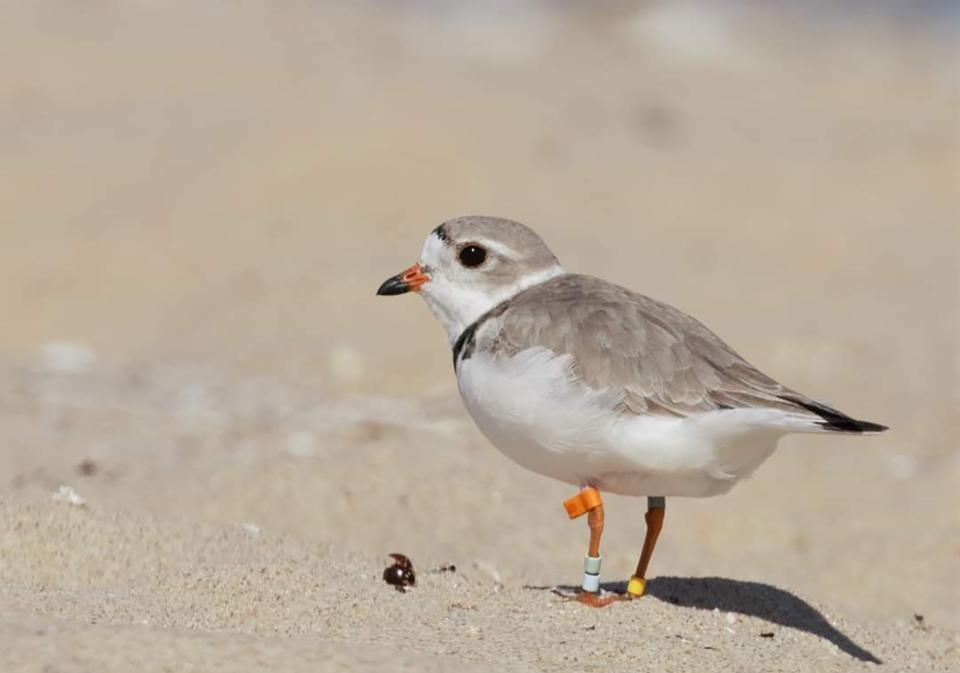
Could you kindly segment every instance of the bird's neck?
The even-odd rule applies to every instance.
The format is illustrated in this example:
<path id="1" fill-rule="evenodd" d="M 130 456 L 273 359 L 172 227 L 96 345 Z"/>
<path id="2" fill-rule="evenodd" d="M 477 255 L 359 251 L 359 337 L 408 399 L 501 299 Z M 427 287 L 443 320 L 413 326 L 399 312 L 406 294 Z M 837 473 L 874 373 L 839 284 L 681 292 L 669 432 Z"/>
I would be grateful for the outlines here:
<path id="1" fill-rule="evenodd" d="M 421 292 L 429 307 L 446 331 L 452 348 L 464 330 L 493 308 L 511 299 L 525 290 L 567 273 L 558 264 L 548 269 L 525 276 L 516 282 L 493 291 L 485 291 L 445 282 L 438 279 L 427 284 Z"/>

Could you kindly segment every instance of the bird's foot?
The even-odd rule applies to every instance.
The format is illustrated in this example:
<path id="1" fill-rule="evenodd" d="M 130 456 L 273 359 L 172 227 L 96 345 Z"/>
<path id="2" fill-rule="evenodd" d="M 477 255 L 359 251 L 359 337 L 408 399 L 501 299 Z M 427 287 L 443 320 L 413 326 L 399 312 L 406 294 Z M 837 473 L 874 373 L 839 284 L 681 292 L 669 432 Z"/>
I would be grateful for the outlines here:
<path id="1" fill-rule="evenodd" d="M 601 590 L 597 592 L 589 592 L 578 588 L 574 589 L 562 587 L 554 587 L 553 592 L 564 600 L 577 602 L 595 608 L 601 608 L 609 606 L 613 603 L 632 600 L 632 595 Z"/>

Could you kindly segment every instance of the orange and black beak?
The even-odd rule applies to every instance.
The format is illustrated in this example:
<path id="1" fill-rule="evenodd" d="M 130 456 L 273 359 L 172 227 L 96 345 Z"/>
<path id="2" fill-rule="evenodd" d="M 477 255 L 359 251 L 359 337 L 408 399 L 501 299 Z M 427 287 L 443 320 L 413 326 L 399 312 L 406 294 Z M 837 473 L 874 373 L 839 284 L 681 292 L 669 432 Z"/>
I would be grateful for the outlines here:
<path id="1" fill-rule="evenodd" d="M 419 263 L 414 265 L 402 273 L 387 279 L 380 287 L 377 292 L 377 295 L 385 296 L 405 294 L 412 291 L 417 292 L 431 278 Z"/>

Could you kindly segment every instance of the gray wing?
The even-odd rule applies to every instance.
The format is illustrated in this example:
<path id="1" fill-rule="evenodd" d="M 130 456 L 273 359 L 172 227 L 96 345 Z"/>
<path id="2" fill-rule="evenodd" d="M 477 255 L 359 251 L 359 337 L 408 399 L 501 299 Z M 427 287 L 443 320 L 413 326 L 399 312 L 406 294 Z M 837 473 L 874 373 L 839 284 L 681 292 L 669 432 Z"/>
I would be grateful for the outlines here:
<path id="1" fill-rule="evenodd" d="M 625 392 L 624 409 L 637 414 L 686 416 L 694 412 L 732 408 L 775 408 L 806 414 L 812 411 L 805 403 L 816 404 L 758 371 L 697 320 L 666 304 L 594 278 L 568 274 L 520 293 L 491 319 L 488 348 L 507 356 L 532 347 L 544 347 L 558 354 L 572 354 L 576 375 L 594 389 L 619 388 Z"/>

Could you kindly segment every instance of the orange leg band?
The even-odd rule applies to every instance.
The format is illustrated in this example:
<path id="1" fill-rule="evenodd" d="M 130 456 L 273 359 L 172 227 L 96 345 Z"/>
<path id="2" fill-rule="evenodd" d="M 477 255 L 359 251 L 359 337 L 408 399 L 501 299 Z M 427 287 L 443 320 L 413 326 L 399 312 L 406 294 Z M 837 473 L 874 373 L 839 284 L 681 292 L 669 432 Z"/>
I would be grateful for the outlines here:
<path id="1" fill-rule="evenodd" d="M 577 518 L 603 505 L 602 499 L 598 490 L 593 487 L 585 487 L 581 492 L 565 501 L 563 505 L 570 519 Z"/>

